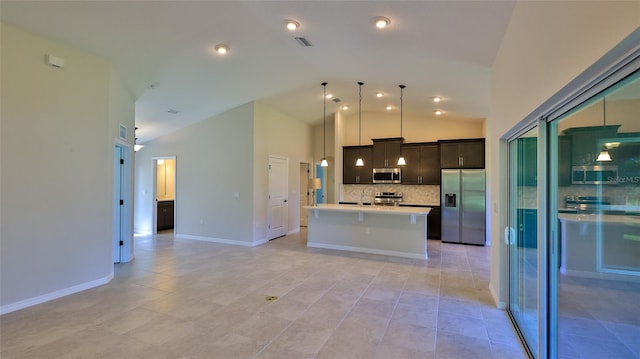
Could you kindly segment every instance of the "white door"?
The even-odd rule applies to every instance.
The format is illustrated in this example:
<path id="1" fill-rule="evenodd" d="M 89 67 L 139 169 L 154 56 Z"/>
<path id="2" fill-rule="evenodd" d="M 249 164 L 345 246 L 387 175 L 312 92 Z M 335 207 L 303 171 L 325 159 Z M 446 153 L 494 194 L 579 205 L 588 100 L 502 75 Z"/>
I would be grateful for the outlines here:
<path id="1" fill-rule="evenodd" d="M 287 226 L 288 222 L 288 185 L 287 181 L 288 167 L 288 159 L 269 155 L 269 189 L 268 238 L 269 240 L 286 235 L 288 230 Z"/>
<path id="2" fill-rule="evenodd" d="M 122 191 L 123 173 L 124 160 L 122 154 L 122 147 L 116 145 L 114 151 L 114 176 L 113 181 L 114 185 L 113 204 L 113 248 L 112 255 L 113 263 L 121 263 L 123 239 L 122 235 L 123 201 Z"/>
<path id="3" fill-rule="evenodd" d="M 309 163 L 300 163 L 300 183 L 299 187 L 300 209 L 300 226 L 307 227 L 307 211 L 303 208 L 309 205 L 310 191 L 308 187 L 308 182 L 310 175 Z"/>

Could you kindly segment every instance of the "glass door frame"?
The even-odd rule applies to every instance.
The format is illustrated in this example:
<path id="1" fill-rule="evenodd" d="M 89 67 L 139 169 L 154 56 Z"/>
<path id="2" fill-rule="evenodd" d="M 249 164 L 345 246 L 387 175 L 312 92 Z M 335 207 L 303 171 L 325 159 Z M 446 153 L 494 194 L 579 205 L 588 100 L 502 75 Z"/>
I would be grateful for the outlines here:
<path id="1" fill-rule="evenodd" d="M 504 165 L 507 170 L 505 174 L 508 186 L 511 186 L 509 177 L 511 173 L 509 143 L 538 125 L 538 214 L 537 218 L 539 242 L 538 255 L 539 262 L 538 281 L 538 356 L 544 358 L 557 358 L 558 292 L 557 271 L 550 270 L 550 263 L 555 263 L 559 260 L 558 245 L 558 223 L 549 219 L 549 214 L 557 213 L 558 202 L 549 200 L 558 197 L 558 167 L 557 158 L 550 158 L 549 154 L 559 153 L 558 142 L 551 139 L 557 138 L 557 130 L 548 123 L 560 119 L 564 114 L 622 80 L 640 68 L 640 27 L 596 62 L 528 115 L 524 119 L 501 138 L 501 142 L 507 150 Z M 506 198 L 507 211 L 502 217 L 502 223 L 509 224 L 511 200 L 510 188 L 508 188 Z M 509 255 L 506 254 L 505 266 L 508 297 L 510 295 L 509 280 Z M 508 225 L 505 231 L 505 243 L 508 248 L 511 236 Z M 522 334 L 509 310 L 507 311 L 523 343 Z M 511 301 L 507 297 L 507 307 Z"/>
<path id="2" fill-rule="evenodd" d="M 538 180 L 536 184 L 537 188 L 537 211 L 536 222 L 538 239 L 537 244 L 537 279 L 537 337 L 536 352 L 538 356 L 544 358 L 548 352 L 549 342 L 548 338 L 549 298 L 548 294 L 549 284 L 548 268 L 549 258 L 549 247 L 547 237 L 548 196 L 547 192 L 549 175 L 547 175 L 548 163 L 547 128 L 547 118 L 538 118 L 507 138 L 507 164 L 509 180 L 508 181 L 507 200 L 508 206 L 507 217 L 511 216 L 514 209 L 512 206 L 517 205 L 517 199 L 513 197 L 513 191 L 511 177 L 516 169 L 512 168 L 514 164 L 511 154 L 510 146 L 523 135 L 534 128 L 538 127 L 537 144 L 537 162 L 536 167 Z M 506 260 L 508 293 L 507 304 L 507 312 L 527 350 L 530 357 L 535 357 L 521 330 L 518 326 L 515 317 L 508 306 L 512 303 L 511 275 L 512 261 L 510 247 L 516 243 L 515 232 L 510 226 L 510 218 L 506 218 L 507 227 L 505 231 L 505 243 L 507 247 L 507 262 Z"/>

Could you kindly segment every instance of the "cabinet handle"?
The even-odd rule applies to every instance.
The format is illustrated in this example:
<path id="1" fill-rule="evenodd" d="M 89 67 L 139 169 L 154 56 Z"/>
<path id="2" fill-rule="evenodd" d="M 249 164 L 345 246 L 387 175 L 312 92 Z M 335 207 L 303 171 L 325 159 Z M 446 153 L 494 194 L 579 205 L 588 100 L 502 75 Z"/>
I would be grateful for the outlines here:
<path id="1" fill-rule="evenodd" d="M 461 165 L 463 168 L 464 164 L 464 157 L 461 157 Z"/>
<path id="2" fill-rule="evenodd" d="M 356 176 L 356 183 L 359 183 L 360 181 L 360 176 Z"/>

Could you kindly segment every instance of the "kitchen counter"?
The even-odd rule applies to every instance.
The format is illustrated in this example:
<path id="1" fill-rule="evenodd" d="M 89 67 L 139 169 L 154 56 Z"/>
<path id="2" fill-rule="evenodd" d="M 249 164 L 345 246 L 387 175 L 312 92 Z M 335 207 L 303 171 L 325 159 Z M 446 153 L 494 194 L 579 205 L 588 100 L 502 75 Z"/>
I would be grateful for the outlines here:
<path id="1" fill-rule="evenodd" d="M 422 259 L 427 258 L 426 244 L 427 234 L 427 217 L 431 209 L 420 207 L 378 206 L 363 206 L 339 204 L 321 204 L 317 206 L 308 206 L 304 207 L 308 212 L 308 247 L 323 248 Z"/>
<path id="2" fill-rule="evenodd" d="M 640 256 L 640 217 L 637 212 L 619 212 L 622 214 L 581 214 L 563 213 L 559 214 L 560 230 L 560 271 L 564 274 L 587 277 L 616 276 L 640 276 L 640 264 L 638 260 Z"/>

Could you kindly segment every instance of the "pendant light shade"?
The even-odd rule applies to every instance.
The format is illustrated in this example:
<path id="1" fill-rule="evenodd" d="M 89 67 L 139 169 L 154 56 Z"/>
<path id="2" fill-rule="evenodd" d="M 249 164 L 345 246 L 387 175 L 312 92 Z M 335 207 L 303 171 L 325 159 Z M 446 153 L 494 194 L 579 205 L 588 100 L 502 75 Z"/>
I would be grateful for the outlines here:
<path id="1" fill-rule="evenodd" d="M 610 154 L 606 148 L 603 148 L 603 149 L 599 154 L 596 160 L 596 161 L 601 162 L 612 161 Z"/>
<path id="2" fill-rule="evenodd" d="M 601 151 L 598 156 L 596 160 L 598 162 L 607 162 L 612 161 L 612 159 L 609 152 L 607 147 L 603 146 Z M 603 98 L 603 127 L 606 127 L 606 107 L 605 98 Z"/>
<path id="3" fill-rule="evenodd" d="M 400 89 L 401 89 L 400 104 L 400 136 L 402 139 L 403 129 L 403 91 L 406 86 L 404 85 L 399 85 Z M 406 163 L 405 159 L 402 154 L 402 148 L 401 146 L 400 155 L 400 156 L 397 162 L 397 165 L 406 165 Z"/>
<path id="4" fill-rule="evenodd" d="M 321 167 L 328 167 L 328 163 L 326 159 L 326 87 L 328 83 L 324 81 L 321 85 L 323 86 L 323 158 L 321 162 Z"/>
<path id="5" fill-rule="evenodd" d="M 362 99 L 361 88 L 364 83 L 362 82 L 358 82 L 359 90 L 359 112 L 358 110 L 359 122 L 358 124 L 359 128 L 359 145 L 361 145 L 361 107 Z M 362 158 L 358 156 L 355 166 L 360 167 L 364 166 L 364 162 Z"/>

